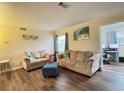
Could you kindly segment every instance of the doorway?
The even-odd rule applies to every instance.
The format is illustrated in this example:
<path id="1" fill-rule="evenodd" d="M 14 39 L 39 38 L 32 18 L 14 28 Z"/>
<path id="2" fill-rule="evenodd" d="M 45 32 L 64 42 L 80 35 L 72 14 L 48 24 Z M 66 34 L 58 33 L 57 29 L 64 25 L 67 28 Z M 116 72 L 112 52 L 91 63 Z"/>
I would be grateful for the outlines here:
<path id="1" fill-rule="evenodd" d="M 100 39 L 101 51 L 103 58 L 104 63 L 106 60 L 106 63 L 115 62 L 115 63 L 124 62 L 124 22 L 117 22 L 119 23 L 115 23 L 106 25 L 102 25 L 100 28 Z"/>

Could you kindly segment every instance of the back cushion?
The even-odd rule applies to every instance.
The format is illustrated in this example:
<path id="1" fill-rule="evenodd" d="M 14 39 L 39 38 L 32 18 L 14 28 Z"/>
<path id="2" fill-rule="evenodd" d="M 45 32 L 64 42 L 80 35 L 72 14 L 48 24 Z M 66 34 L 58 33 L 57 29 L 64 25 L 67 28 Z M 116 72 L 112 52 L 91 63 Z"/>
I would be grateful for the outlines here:
<path id="1" fill-rule="evenodd" d="M 27 53 L 29 58 L 31 61 L 36 59 L 34 53 L 33 52 L 29 52 Z"/>
<path id="2" fill-rule="evenodd" d="M 45 53 L 46 55 L 45 50 L 42 51 L 39 51 L 40 56 L 41 58 L 45 57 Z"/>
<path id="3" fill-rule="evenodd" d="M 22 59 L 23 58 L 29 57 L 28 56 L 27 52 L 24 51 L 21 55 Z"/>
<path id="4" fill-rule="evenodd" d="M 35 57 L 36 58 L 40 58 L 40 54 L 39 51 L 35 51 L 37 52 L 33 52 L 33 53 Z"/>
<path id="5" fill-rule="evenodd" d="M 77 55 L 76 51 L 70 51 L 70 59 L 76 59 L 76 53 Z"/>
<path id="6" fill-rule="evenodd" d="M 78 51 L 77 54 L 76 60 L 79 61 L 83 61 L 84 57 L 85 56 L 83 52 Z"/>
<path id="7" fill-rule="evenodd" d="M 85 53 L 88 58 L 93 56 L 93 52 L 89 51 L 85 51 Z"/>

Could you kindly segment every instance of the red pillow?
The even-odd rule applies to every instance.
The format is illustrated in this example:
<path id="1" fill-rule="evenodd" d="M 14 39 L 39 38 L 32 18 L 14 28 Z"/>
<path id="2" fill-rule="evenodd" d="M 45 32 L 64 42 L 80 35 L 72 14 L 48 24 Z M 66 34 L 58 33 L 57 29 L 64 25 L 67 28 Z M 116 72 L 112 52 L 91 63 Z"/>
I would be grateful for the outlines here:
<path id="1" fill-rule="evenodd" d="M 51 56 L 48 60 L 48 63 L 51 63 Z"/>

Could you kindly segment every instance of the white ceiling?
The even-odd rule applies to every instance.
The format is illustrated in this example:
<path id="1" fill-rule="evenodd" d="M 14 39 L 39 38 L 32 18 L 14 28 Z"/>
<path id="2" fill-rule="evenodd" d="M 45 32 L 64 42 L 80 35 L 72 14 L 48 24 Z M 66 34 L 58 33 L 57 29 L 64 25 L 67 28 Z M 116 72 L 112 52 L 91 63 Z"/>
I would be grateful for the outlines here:
<path id="1" fill-rule="evenodd" d="M 124 31 L 124 22 L 117 22 L 119 23 L 108 24 L 110 25 L 103 26 L 99 29 L 101 29 L 101 31 L 107 32 L 116 31 L 121 32 L 119 31 Z"/>
<path id="2" fill-rule="evenodd" d="M 36 29 L 40 29 L 42 31 L 53 31 L 64 28 L 68 26 L 69 26 L 83 22 L 103 17 L 111 16 L 111 15 L 124 12 L 124 4 L 123 2 L 119 3 L 99 3 L 93 2 L 95 3 L 86 3 L 84 2 L 80 3 L 76 3 L 66 2 L 65 4 L 69 5 L 69 7 L 65 9 L 59 6 L 58 7 L 58 3 L 46 3 L 40 2 L 42 3 L 0 3 L 0 19 L 2 19 L 2 21 L 0 21 L 0 24 L 7 25 L 13 25 L 23 27 Z"/>

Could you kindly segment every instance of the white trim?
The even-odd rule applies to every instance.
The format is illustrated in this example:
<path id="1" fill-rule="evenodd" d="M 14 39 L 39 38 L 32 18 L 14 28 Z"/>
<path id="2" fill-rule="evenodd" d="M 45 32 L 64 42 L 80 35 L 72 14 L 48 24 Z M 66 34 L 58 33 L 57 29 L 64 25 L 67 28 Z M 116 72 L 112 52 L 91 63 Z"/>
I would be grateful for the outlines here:
<path id="1" fill-rule="evenodd" d="M 2 71 L 0 71 L 0 73 L 3 73 L 12 71 L 23 68 L 24 67 L 20 66 L 18 67 L 14 67 L 16 68 L 9 69 Z"/>

